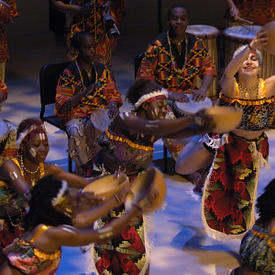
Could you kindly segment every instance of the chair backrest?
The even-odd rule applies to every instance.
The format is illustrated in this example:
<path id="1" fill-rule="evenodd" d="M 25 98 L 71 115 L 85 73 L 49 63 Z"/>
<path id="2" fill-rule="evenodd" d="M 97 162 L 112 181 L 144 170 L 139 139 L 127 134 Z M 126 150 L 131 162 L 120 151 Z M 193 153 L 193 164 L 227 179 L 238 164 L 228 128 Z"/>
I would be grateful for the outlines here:
<path id="1" fill-rule="evenodd" d="M 44 114 L 46 105 L 55 103 L 57 83 L 60 75 L 70 62 L 62 62 L 64 63 L 52 64 L 46 64 L 41 67 L 40 72 L 40 95 L 41 107 L 40 118 L 43 119 Z"/>
<path id="2" fill-rule="evenodd" d="M 145 53 L 141 53 L 137 55 L 136 56 L 134 61 L 135 63 L 135 77 L 136 77 L 138 70 L 140 66 L 140 64 L 145 55 Z"/>

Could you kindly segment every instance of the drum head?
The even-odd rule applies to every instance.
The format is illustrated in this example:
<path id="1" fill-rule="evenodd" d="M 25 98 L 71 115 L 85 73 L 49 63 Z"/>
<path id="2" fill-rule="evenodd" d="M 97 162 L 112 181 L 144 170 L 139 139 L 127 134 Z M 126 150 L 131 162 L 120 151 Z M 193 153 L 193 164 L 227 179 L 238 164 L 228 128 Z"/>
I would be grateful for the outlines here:
<path id="1" fill-rule="evenodd" d="M 220 31 L 216 28 L 212 26 L 208 25 L 188 25 L 186 29 L 186 32 L 197 36 L 201 38 L 213 38 L 218 36 L 219 32 Z"/>
<path id="2" fill-rule="evenodd" d="M 103 197 L 106 199 L 108 199 L 125 186 L 126 183 L 128 183 L 128 179 L 127 179 L 126 175 L 123 174 L 119 176 L 113 175 L 109 175 L 103 176 L 96 178 L 88 185 L 84 188 L 82 192 L 93 192 L 96 196 Z"/>
<path id="3" fill-rule="evenodd" d="M 190 95 L 188 95 L 190 102 L 184 103 L 186 102 L 175 102 L 176 107 L 183 113 L 189 113 L 193 114 L 199 111 L 204 108 L 206 108 L 212 106 L 212 101 L 208 98 L 207 98 L 203 101 L 196 102 L 192 100 L 192 96 Z"/>
<path id="4" fill-rule="evenodd" d="M 4 141 L 7 138 L 9 131 L 7 124 L 5 123 L 6 122 L 0 119 L 0 142 Z"/>
<path id="5" fill-rule="evenodd" d="M 166 193 L 166 186 L 163 174 L 159 170 L 155 168 L 151 168 L 136 178 L 136 179 L 132 184 L 131 188 L 132 194 L 128 195 L 125 202 L 125 206 L 126 210 L 131 209 L 132 205 L 139 202 L 143 198 L 147 196 L 153 187 L 158 190 L 158 196 L 150 203 L 147 204 L 143 210 L 143 213 L 147 214 L 153 212 L 157 210 L 162 206 L 165 199 Z"/>
<path id="6" fill-rule="evenodd" d="M 227 28 L 224 32 L 224 35 L 232 39 L 232 40 L 245 41 L 251 41 L 256 35 L 261 28 L 261 26 L 253 25 L 249 25 L 247 26 L 235 26 Z"/>
<path id="7" fill-rule="evenodd" d="M 269 39 L 268 40 L 267 47 L 266 45 L 265 50 L 269 53 L 273 55 L 275 55 L 275 21 L 272 21 L 263 26 L 263 28 L 267 33 Z"/>
<path id="8" fill-rule="evenodd" d="M 216 126 L 213 132 L 221 133 L 225 133 L 234 130 L 240 124 L 243 112 L 242 109 L 230 107 L 216 106 L 212 107 L 209 107 L 206 112 L 208 114 L 213 117 Z"/>

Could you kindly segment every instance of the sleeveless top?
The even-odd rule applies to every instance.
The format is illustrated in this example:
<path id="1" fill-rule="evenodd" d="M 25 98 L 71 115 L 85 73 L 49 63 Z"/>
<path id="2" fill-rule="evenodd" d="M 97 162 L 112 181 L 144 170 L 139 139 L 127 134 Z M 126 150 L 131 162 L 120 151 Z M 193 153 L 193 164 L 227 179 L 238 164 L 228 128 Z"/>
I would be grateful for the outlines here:
<path id="1" fill-rule="evenodd" d="M 9 207 L 18 208 L 22 208 L 26 206 L 27 202 L 13 189 L 9 183 L 4 181 L 0 181 L 0 207 L 4 207 L 5 205 L 9 205 Z M 19 169 L 22 177 L 24 177 L 24 173 L 17 159 L 15 158 L 11 159 L 13 162 Z M 40 178 L 44 177 L 45 173 L 45 170 L 44 163 L 39 163 L 40 169 Z"/>
<path id="2" fill-rule="evenodd" d="M 18 270 L 24 274 L 50 275 L 54 275 L 57 270 L 60 263 L 61 257 L 61 249 L 59 249 L 53 253 L 46 253 L 36 248 L 33 244 L 50 226 L 43 225 L 36 233 L 30 241 L 26 241 L 22 239 L 18 238 L 14 240 L 12 244 L 11 244 L 2 250 L 6 256 L 10 266 Z"/>
<path id="3" fill-rule="evenodd" d="M 273 96 L 266 99 L 266 87 L 264 79 L 260 79 L 259 88 L 259 99 L 247 99 L 239 98 L 240 94 L 239 84 L 235 81 L 234 85 L 235 85 L 236 96 L 232 98 L 227 97 L 221 93 L 220 96 L 220 106 L 231 106 L 243 109 L 242 119 L 238 129 L 257 131 L 258 130 L 264 130 L 268 128 L 272 125 L 274 121 L 275 109 L 275 97 Z"/>
<path id="4" fill-rule="evenodd" d="M 257 272 L 261 274 L 269 275 L 275 274 L 275 226 L 272 230 L 272 232 L 268 231 L 257 225 L 254 225 L 252 229 L 248 231 L 242 240 L 240 248 L 240 254 L 243 264 L 248 267 L 252 271 Z"/>

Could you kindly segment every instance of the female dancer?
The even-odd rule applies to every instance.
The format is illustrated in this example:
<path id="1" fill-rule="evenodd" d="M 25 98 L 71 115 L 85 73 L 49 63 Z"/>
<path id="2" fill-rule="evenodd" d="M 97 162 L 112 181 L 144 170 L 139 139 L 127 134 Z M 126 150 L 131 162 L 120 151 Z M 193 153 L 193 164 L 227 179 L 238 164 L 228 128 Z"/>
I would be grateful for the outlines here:
<path id="1" fill-rule="evenodd" d="M 127 98 L 136 108 L 130 113 L 122 113 L 114 120 L 101 138 L 100 143 L 103 148 L 97 157 L 97 163 L 110 173 L 121 170 L 127 174 L 132 180 L 136 177 L 151 165 L 153 158 L 154 142 L 161 137 L 184 137 L 197 134 L 207 128 L 211 127 L 211 119 L 202 112 L 189 118 L 163 119 L 169 115 L 167 112 L 167 91 L 161 88 L 156 82 L 147 80 L 139 80 L 128 91 Z M 96 267 L 99 274 L 105 274 L 109 273 L 120 274 L 148 274 L 149 252 L 146 248 L 146 235 L 144 238 L 144 223 L 142 215 L 138 215 L 132 220 L 128 227 L 123 230 L 117 237 L 110 242 L 105 244 L 95 244 L 95 255 Z M 121 216 L 125 208 L 122 206 L 114 210 L 105 218 L 99 222 L 99 227 L 103 226 L 114 218 Z M 200 125 L 194 123 L 200 120 Z"/>
<path id="2" fill-rule="evenodd" d="M 20 154 L 18 158 L 14 158 L 7 161 L 0 167 L 0 217 L 2 221 L 2 227 L 0 233 L 0 248 L 2 248 L 9 244 L 18 236 L 22 233 L 22 219 L 25 213 L 25 208 L 30 197 L 30 189 L 35 185 L 37 181 L 45 175 L 52 174 L 58 179 L 67 180 L 71 187 L 81 188 L 87 185 L 88 181 L 76 175 L 66 172 L 61 168 L 53 164 L 45 163 L 45 162 L 49 149 L 47 133 L 42 121 L 37 119 L 26 119 L 19 124 L 17 134 L 17 142 Z M 1 263 L 1 256 L 0 258 L 0 265 Z"/>
<path id="3" fill-rule="evenodd" d="M 63 180 L 57 180 L 54 176 L 50 175 L 40 179 L 31 192 L 30 209 L 24 220 L 25 233 L 21 237 L 14 240 L 12 244 L 6 247 L 3 251 L 7 258 L 8 264 L 4 265 L 0 272 L 0 274 L 32 274 L 55 274 L 60 262 L 61 256 L 61 246 L 79 246 L 86 245 L 92 242 L 106 240 L 115 235 L 124 227 L 128 224 L 131 218 L 137 215 L 141 212 L 142 207 L 154 199 L 157 193 L 152 196 L 143 197 L 133 205 L 129 211 L 119 218 L 109 224 L 101 230 L 85 229 L 91 225 L 94 221 L 105 214 L 111 209 L 119 205 L 125 200 L 126 196 L 129 192 L 129 188 L 125 187 L 117 193 L 110 199 L 106 201 L 99 206 L 78 214 L 78 210 L 79 204 L 72 197 L 69 191 L 67 181 Z"/>
<path id="4" fill-rule="evenodd" d="M 259 170 L 262 163 L 266 162 L 268 155 L 268 140 L 264 130 L 268 129 L 272 124 L 274 119 L 275 85 L 275 75 L 265 80 L 258 77 L 261 63 L 261 54 L 257 49 L 265 45 L 268 39 L 265 32 L 262 29 L 251 42 L 248 46 L 243 46 L 236 51 L 231 62 L 227 66 L 221 81 L 222 92 L 220 98 L 220 105 L 233 106 L 243 109 L 243 115 L 242 120 L 238 128 L 219 139 L 213 140 L 208 136 L 208 140 L 205 144 L 213 148 L 219 147 L 216 152 L 214 161 L 206 182 L 203 194 L 202 211 L 202 216 L 207 231 L 213 238 L 237 237 L 242 235 L 251 228 L 254 222 L 254 209 L 256 198 Z"/>
<path id="5" fill-rule="evenodd" d="M 253 274 L 274 274 L 275 270 L 275 199 L 275 179 L 273 179 L 265 188 L 264 192 L 257 200 L 256 206 L 258 210 L 259 214 L 259 218 L 256 222 L 252 229 L 248 231 L 242 240 L 240 247 L 241 266 L 233 271 L 230 275 Z"/>

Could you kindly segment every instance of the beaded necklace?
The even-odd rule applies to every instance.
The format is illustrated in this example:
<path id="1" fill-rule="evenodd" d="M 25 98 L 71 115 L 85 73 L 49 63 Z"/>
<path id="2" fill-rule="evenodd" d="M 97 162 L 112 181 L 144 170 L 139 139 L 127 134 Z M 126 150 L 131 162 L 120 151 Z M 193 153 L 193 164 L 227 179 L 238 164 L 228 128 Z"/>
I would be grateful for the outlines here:
<path id="1" fill-rule="evenodd" d="M 32 176 L 37 174 L 39 171 L 39 174 L 41 174 L 40 167 L 40 165 L 37 166 L 36 170 L 32 171 L 28 170 L 25 166 L 23 160 L 23 156 L 21 156 L 20 160 L 20 164 L 24 172 L 26 172 L 30 175 L 32 175 Z M 34 186 L 36 182 L 36 178 L 34 177 L 33 179 L 31 176 L 31 184 L 32 188 Z"/>
<path id="2" fill-rule="evenodd" d="M 259 90 L 260 84 L 259 86 L 260 82 L 259 77 L 256 84 L 249 88 L 245 87 L 241 82 L 238 82 L 239 89 L 240 93 L 240 97 L 242 98 L 249 99 L 257 99 L 258 97 Z M 250 96 L 253 95 L 256 90 L 256 94 L 255 97 Z"/>
<path id="3" fill-rule="evenodd" d="M 82 86 L 85 90 L 87 88 L 84 82 L 83 76 L 78 63 L 76 59 L 75 62 L 78 72 L 80 76 Z M 88 73 L 87 74 L 90 80 L 91 73 L 86 72 Z M 97 71 L 96 73 L 96 81 L 97 79 Z"/>
<path id="4" fill-rule="evenodd" d="M 175 64 L 175 58 L 173 54 L 172 55 L 172 51 L 171 40 L 169 36 L 169 32 L 167 30 L 167 38 L 169 49 L 169 51 L 171 58 L 173 68 L 177 73 L 182 74 L 186 66 L 187 60 L 188 41 L 186 35 L 185 36 L 185 48 L 184 63 L 181 69 L 177 68 Z"/>

